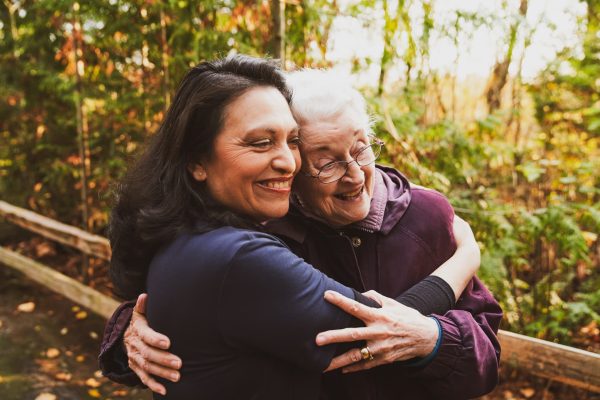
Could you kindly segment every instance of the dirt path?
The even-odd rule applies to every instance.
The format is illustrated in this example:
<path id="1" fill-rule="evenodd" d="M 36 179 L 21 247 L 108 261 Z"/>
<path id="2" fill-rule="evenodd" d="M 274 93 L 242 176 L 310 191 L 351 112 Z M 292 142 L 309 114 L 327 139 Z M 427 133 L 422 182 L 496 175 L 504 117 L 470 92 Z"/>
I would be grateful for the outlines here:
<path id="1" fill-rule="evenodd" d="M 3 266 L 0 266 L 0 399 L 5 400 L 136 399 L 147 400 L 152 398 L 146 390 L 126 388 L 112 383 L 100 375 L 96 359 L 104 323 L 103 319 L 82 309 L 63 297 L 51 292 Z"/>

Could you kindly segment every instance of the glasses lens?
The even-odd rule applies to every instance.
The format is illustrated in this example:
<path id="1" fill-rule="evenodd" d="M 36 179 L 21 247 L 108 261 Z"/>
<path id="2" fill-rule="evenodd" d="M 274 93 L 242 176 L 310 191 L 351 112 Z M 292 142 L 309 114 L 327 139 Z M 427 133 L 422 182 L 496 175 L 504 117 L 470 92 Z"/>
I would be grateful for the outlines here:
<path id="1" fill-rule="evenodd" d="M 343 177 L 346 172 L 347 166 L 347 162 L 335 162 L 328 164 L 321 168 L 318 174 L 319 180 L 323 183 L 330 183 L 338 180 Z"/>
<path id="2" fill-rule="evenodd" d="M 356 156 L 356 160 L 359 165 L 364 166 L 368 165 L 374 162 L 380 154 L 381 150 L 381 144 L 376 143 L 362 149 Z"/>

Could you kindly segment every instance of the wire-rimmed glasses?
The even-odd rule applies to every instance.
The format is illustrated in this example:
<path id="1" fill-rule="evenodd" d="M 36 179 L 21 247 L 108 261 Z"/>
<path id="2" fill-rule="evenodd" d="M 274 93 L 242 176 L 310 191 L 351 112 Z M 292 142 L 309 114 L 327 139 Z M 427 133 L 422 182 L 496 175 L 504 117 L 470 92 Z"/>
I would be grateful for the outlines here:
<path id="1" fill-rule="evenodd" d="M 360 167 L 372 164 L 379 156 L 384 142 L 370 135 L 371 144 L 360 149 L 353 155 L 351 161 L 333 161 L 326 164 L 318 170 L 316 175 L 304 172 L 304 175 L 317 179 L 322 183 L 326 184 L 335 182 L 340 179 L 346 174 L 350 164 L 355 161 Z"/>

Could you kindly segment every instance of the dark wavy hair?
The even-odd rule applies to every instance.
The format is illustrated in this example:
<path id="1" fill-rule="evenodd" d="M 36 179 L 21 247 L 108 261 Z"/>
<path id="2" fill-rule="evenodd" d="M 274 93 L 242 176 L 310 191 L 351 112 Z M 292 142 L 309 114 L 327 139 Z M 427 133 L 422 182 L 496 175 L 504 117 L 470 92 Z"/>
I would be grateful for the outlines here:
<path id="1" fill-rule="evenodd" d="M 160 127 L 116 189 L 116 202 L 112 210 L 109 228 L 109 237 L 112 248 L 110 274 L 115 294 L 123 298 L 131 299 L 144 291 L 148 267 L 157 250 L 183 232 L 197 231 L 200 225 L 210 228 L 227 225 L 247 227 L 253 223 L 216 204 L 206 190 L 204 183 L 196 181 L 188 170 L 190 165 L 205 157 L 210 157 L 215 138 L 221 130 L 225 107 L 249 89 L 261 86 L 271 86 L 279 90 L 290 104 L 291 93 L 286 84 L 284 76 L 274 61 L 240 55 L 235 55 L 222 59 L 202 63 L 191 69 L 182 80 L 171 105 Z"/>

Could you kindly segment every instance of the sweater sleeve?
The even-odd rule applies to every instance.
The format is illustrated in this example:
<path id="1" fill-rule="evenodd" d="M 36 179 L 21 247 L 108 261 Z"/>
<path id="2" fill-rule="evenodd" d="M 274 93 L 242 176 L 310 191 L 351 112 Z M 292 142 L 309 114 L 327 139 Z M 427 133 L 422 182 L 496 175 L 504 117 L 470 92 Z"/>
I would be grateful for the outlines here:
<path id="1" fill-rule="evenodd" d="M 315 342 L 316 335 L 322 331 L 345 328 L 354 324 L 354 320 L 340 309 L 325 301 L 324 296 L 325 291 L 332 290 L 362 302 L 351 289 L 331 279 L 311 266 L 295 255 L 280 242 L 269 235 L 253 234 L 241 246 L 230 264 L 228 272 L 221 287 L 219 305 L 219 327 L 224 338 L 233 346 L 253 349 L 287 361 L 307 370 L 323 371 L 336 353 L 336 345 L 317 346 Z"/>
<path id="2" fill-rule="evenodd" d="M 494 388 L 498 381 L 498 369 L 500 357 L 500 344 L 496 336 L 502 316 L 502 311 L 498 303 L 484 285 L 476 277 L 471 280 L 452 310 L 438 310 L 430 315 L 439 321 L 442 333 L 442 340 L 435 356 L 430 362 L 422 367 L 413 369 L 416 379 L 421 380 L 423 388 L 434 398 L 463 399 L 481 396 Z M 420 236 L 427 239 L 439 265 L 449 258 L 456 249 L 452 226 L 454 211 L 445 197 L 434 191 L 420 190 L 419 199 L 414 205 L 419 207 L 419 215 L 429 216 L 424 220 L 429 226 L 423 225 L 420 231 Z"/>
<path id="3" fill-rule="evenodd" d="M 123 336 L 128 326 L 131 319 L 135 302 L 131 301 L 120 304 L 111 317 L 107 322 L 105 328 L 98 359 L 100 368 L 104 376 L 115 382 L 131 386 L 141 385 L 142 383 L 135 373 L 129 368 L 127 355 L 123 343 Z"/>
<path id="4" fill-rule="evenodd" d="M 498 370 L 500 358 L 500 344 L 496 336 L 502 316 L 502 310 L 491 294 L 477 278 L 473 278 L 457 303 L 456 308 L 441 315 L 432 315 L 439 321 L 442 328 L 442 340 L 434 359 L 423 368 L 416 372 L 416 377 L 423 380 L 423 387 L 435 398 L 460 399 L 477 397 L 489 392 L 495 387 L 498 381 Z"/>

